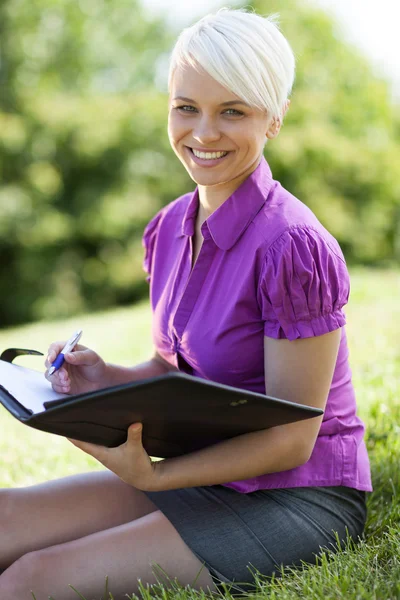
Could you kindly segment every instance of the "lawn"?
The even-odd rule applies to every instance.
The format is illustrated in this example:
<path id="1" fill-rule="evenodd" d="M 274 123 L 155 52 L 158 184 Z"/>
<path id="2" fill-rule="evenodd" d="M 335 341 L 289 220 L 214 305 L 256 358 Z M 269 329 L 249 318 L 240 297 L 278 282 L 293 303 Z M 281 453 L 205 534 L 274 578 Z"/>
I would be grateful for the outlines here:
<path id="1" fill-rule="evenodd" d="M 285 600 L 299 598 L 322 599 L 376 599 L 389 600 L 400 599 L 400 342 L 400 271 L 389 271 L 354 268 L 351 272 L 352 288 L 350 302 L 346 309 L 350 359 L 360 415 L 367 424 L 367 440 L 373 472 L 374 491 L 368 498 L 369 514 L 366 531 L 366 541 L 355 548 L 348 546 L 335 556 L 323 555 L 319 565 L 294 572 L 287 571 L 281 579 L 268 583 L 260 579 L 257 597 Z M 75 329 L 82 327 L 84 331 L 82 342 L 97 351 L 108 361 L 128 365 L 146 360 L 152 353 L 149 304 L 145 302 L 132 307 L 76 317 L 62 322 L 38 323 L 21 327 L 0 330 L 0 351 L 7 347 L 34 348 L 45 353 L 52 340 L 68 338 Z M 0 424 L 2 433 L 0 441 L 0 486 L 6 487 L 27 485 L 70 474 L 101 468 L 95 461 L 75 448 L 63 438 L 34 430 L 22 425 L 0 407 Z M 26 357 L 18 362 L 41 370 L 43 364 L 43 357 Z M 165 598 L 166 593 L 159 585 L 141 592 L 144 597 L 157 596 Z M 191 590 L 181 590 L 177 587 L 169 594 L 183 598 L 199 595 Z"/>

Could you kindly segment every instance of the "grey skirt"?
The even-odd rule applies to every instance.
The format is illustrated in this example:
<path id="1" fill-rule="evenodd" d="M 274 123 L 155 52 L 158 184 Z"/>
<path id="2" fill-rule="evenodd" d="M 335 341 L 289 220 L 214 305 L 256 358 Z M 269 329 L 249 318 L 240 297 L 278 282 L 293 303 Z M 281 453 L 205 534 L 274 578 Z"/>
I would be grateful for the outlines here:
<path id="1" fill-rule="evenodd" d="M 355 489 L 341 486 L 329 487 L 310 487 L 264 490 L 244 494 L 220 485 L 189 488 L 145 493 L 173 524 L 185 542 L 208 569 L 216 586 L 222 589 L 228 584 L 231 591 L 252 591 L 255 571 L 269 577 L 274 573 L 278 576 L 282 566 L 301 566 L 302 561 L 314 564 L 321 549 L 337 550 L 337 537 L 345 543 L 349 536 L 356 544 L 362 536 L 366 519 L 366 493 Z"/>

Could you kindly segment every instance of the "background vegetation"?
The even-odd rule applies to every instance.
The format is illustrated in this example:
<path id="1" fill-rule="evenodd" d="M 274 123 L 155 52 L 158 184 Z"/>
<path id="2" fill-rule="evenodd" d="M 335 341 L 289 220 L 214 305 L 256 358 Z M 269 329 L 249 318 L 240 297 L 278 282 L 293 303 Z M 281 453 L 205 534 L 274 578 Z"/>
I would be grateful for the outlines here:
<path id="1" fill-rule="evenodd" d="M 0 290 L 0 347 L 33 347 L 45 353 L 49 343 L 83 326 L 86 344 L 111 362 L 128 365 L 147 360 L 152 351 L 147 284 L 143 275 L 141 236 L 147 222 L 159 208 L 195 186 L 169 147 L 167 132 L 166 60 L 177 32 L 160 19 L 148 17 L 137 0 L 2 0 L 0 7 Z M 400 447 L 399 424 L 400 338 L 400 185 L 397 174 L 400 159 L 400 109 L 391 104 L 388 84 L 374 74 L 366 59 L 342 41 L 338 27 L 324 14 L 300 0 L 258 0 L 247 4 L 261 14 L 280 12 L 282 30 L 292 45 L 297 58 L 297 75 L 291 106 L 280 137 L 265 148 L 275 178 L 312 208 L 326 227 L 338 238 L 350 266 L 352 290 L 347 312 L 350 358 L 360 415 L 366 422 L 374 491 L 368 498 L 369 514 L 365 541 L 356 548 L 347 548 L 328 562 L 325 556 L 318 567 L 290 574 L 271 585 L 260 580 L 256 598 L 336 600 L 384 600 L 400 598 L 400 481 L 399 477 Z M 3 408 L 0 412 L 0 487 L 23 486 L 102 467 L 62 438 L 24 427 Z M 25 357 L 17 362 L 42 370 L 43 358 Z M 142 592 L 143 598 L 168 596 L 163 587 Z M 175 593 L 178 598 L 199 597 L 189 589 Z"/>
<path id="2" fill-rule="evenodd" d="M 36 320 L 60 318 L 117 305 L 129 304 L 148 294 L 141 266 L 142 258 L 141 234 L 146 223 L 161 206 L 195 186 L 170 148 L 166 132 L 167 96 L 165 85 L 168 53 L 177 34 L 161 20 L 148 17 L 137 0 L 83 0 L 74 3 L 69 0 L 3 0 L 0 6 L 0 284 L 0 327 Z M 262 14 L 280 12 L 282 30 L 294 48 L 297 59 L 297 77 L 291 104 L 281 135 L 265 151 L 276 179 L 310 207 L 339 241 L 349 263 L 391 265 L 400 259 L 400 184 L 397 173 L 400 162 L 400 107 L 391 105 L 388 84 L 374 75 L 366 59 L 341 40 L 336 27 L 325 14 L 299 1 L 260 0 L 247 4 Z"/>

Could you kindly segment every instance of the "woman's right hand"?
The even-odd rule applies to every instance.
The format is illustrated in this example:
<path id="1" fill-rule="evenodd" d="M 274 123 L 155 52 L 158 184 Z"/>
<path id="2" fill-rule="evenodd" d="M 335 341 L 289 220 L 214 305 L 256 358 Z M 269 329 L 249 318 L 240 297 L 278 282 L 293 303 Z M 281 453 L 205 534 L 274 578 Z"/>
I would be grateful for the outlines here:
<path id="1" fill-rule="evenodd" d="M 99 355 L 85 346 L 80 345 L 76 345 L 73 351 L 65 354 L 64 365 L 50 376 L 48 370 L 65 345 L 66 341 L 58 341 L 51 344 L 48 351 L 48 355 L 45 363 L 46 369 L 45 378 L 52 384 L 52 388 L 59 393 L 75 395 L 96 390 L 107 386 L 106 380 L 107 365 Z"/>

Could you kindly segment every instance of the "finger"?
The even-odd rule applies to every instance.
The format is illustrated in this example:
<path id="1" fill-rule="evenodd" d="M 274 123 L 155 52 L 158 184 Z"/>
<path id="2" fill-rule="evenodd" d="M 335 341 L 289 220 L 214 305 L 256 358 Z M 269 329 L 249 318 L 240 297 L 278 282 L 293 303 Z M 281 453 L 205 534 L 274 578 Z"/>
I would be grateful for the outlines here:
<path id="1" fill-rule="evenodd" d="M 142 445 L 142 431 L 143 427 L 141 423 L 136 423 L 131 425 L 128 429 L 127 442 L 125 443 L 137 445 L 138 444 Z"/>
<path id="2" fill-rule="evenodd" d="M 70 394 L 71 392 L 71 388 L 70 384 L 66 385 L 52 384 L 52 388 L 56 393 L 63 394 Z"/>
<path id="3" fill-rule="evenodd" d="M 46 367 L 49 368 L 55 360 L 65 346 L 66 340 L 64 341 L 58 341 L 53 343 L 49 346 L 45 364 Z M 76 345 L 75 348 L 77 350 L 86 350 L 87 348 L 82 345 Z"/>
<path id="4" fill-rule="evenodd" d="M 57 374 L 60 381 L 61 382 L 65 384 L 65 383 L 69 381 L 69 375 L 66 369 L 62 367 L 55 373 Z"/>
<path id="5" fill-rule="evenodd" d="M 45 363 L 45 367 L 49 368 L 63 348 L 66 342 L 62 341 L 58 341 L 54 342 L 49 346 Z"/>
<path id="6" fill-rule="evenodd" d="M 68 373 L 66 369 L 63 367 L 59 368 L 61 369 L 55 371 L 54 373 L 50 375 L 49 373 L 49 369 L 45 372 L 45 376 L 47 380 L 51 382 L 52 384 L 54 383 L 60 385 L 65 385 L 65 384 L 70 382 L 70 378 Z"/>
<path id="7" fill-rule="evenodd" d="M 55 372 L 54 374 L 50 375 L 48 369 L 45 373 L 45 377 L 51 384 L 53 390 L 58 393 L 67 394 L 71 394 L 71 381 L 68 373 L 65 368 L 61 368 L 61 369 Z"/>
<path id="8" fill-rule="evenodd" d="M 86 453 L 92 456 L 101 462 L 106 459 L 109 450 L 107 447 L 77 440 L 71 438 L 67 438 L 72 444 L 80 449 Z"/>
<path id="9" fill-rule="evenodd" d="M 65 354 L 65 361 L 70 364 L 84 366 L 93 366 L 98 362 L 99 358 L 97 354 L 93 351 L 87 348 L 83 350 L 75 350 L 71 352 Z"/>

